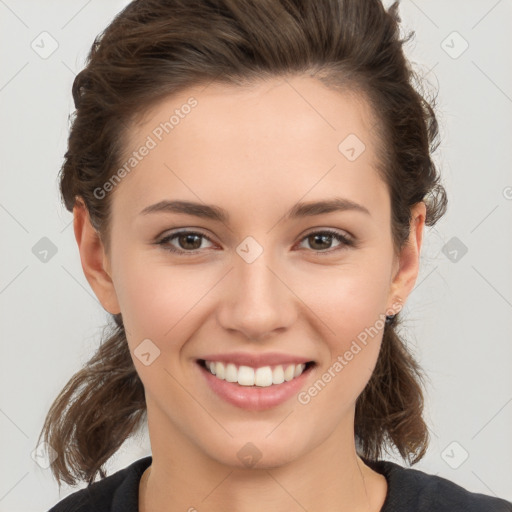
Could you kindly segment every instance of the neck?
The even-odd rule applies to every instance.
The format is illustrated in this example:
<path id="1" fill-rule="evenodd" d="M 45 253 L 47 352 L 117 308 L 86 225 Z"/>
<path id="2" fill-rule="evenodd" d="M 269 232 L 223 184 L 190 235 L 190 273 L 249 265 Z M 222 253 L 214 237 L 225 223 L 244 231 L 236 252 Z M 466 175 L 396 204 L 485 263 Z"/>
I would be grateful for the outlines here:
<path id="1" fill-rule="evenodd" d="M 257 512 L 267 505 L 274 511 L 289 511 L 320 510 L 327 512 L 379 512 L 386 496 L 387 486 L 385 478 L 372 470 L 357 456 L 352 429 L 339 429 L 318 446 L 305 455 L 286 464 L 274 467 L 261 467 L 246 468 L 221 463 L 207 456 L 178 432 L 171 436 L 152 425 L 148 415 L 148 424 L 153 456 L 152 463 L 141 483 L 139 498 L 139 508 L 141 512 L 209 511 L 214 512 L 233 510 L 240 512 Z"/>

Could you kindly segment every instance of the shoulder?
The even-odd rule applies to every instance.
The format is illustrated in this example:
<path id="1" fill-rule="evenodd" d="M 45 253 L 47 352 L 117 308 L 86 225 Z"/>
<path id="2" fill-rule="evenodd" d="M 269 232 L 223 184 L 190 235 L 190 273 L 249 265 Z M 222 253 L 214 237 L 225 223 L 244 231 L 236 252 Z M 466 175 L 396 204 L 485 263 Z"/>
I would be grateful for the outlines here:
<path id="1" fill-rule="evenodd" d="M 365 463 L 373 469 L 385 476 L 388 484 L 388 493 L 381 512 L 425 512 L 429 511 L 444 512 L 512 512 L 512 503 L 505 500 L 469 491 L 449 480 L 414 469 L 406 468 L 389 461 L 369 461 L 364 459 Z"/>
<path id="2" fill-rule="evenodd" d="M 71 494 L 63 499 L 47 512 L 138 512 L 138 488 L 141 475 L 151 463 L 153 457 L 149 456 L 136 461 L 129 466 L 103 479 L 93 483 L 82 489 Z"/>

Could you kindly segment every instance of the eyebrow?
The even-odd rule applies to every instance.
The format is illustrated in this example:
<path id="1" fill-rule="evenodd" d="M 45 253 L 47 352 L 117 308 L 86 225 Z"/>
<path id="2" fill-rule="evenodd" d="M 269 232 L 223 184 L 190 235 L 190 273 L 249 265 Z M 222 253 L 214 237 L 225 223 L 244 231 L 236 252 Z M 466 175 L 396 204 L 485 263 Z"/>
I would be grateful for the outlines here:
<path id="1" fill-rule="evenodd" d="M 230 216 L 227 211 L 217 206 L 188 201 L 176 200 L 174 201 L 164 200 L 144 208 L 139 215 L 144 215 L 158 213 L 174 213 L 191 215 L 228 224 Z M 305 202 L 297 203 L 289 210 L 285 216 L 287 220 L 314 216 L 339 211 L 357 211 L 371 216 L 369 210 L 365 207 L 348 199 L 336 197 L 335 198 L 319 201 Z"/>

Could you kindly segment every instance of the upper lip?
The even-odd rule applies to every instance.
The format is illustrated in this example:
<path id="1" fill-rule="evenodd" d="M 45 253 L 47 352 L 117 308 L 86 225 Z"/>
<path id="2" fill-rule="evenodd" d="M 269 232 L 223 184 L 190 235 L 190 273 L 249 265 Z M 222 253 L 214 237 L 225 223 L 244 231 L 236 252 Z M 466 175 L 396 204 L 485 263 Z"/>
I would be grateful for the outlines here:
<path id="1" fill-rule="evenodd" d="M 230 353 L 221 353 L 205 355 L 200 360 L 228 363 L 232 363 L 238 366 L 242 365 L 252 367 L 274 366 L 288 364 L 298 364 L 312 362 L 313 360 L 309 358 L 293 355 L 274 352 L 268 353 L 252 354 L 240 352 L 234 352 Z"/>

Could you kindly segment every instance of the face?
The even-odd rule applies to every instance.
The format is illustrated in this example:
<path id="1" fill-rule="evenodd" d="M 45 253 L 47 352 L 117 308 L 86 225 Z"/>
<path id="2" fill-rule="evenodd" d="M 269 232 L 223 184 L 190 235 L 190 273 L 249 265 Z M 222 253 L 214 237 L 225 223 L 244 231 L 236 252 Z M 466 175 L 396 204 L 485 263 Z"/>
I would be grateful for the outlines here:
<path id="1" fill-rule="evenodd" d="M 242 466 L 252 457 L 260 467 L 275 467 L 305 456 L 330 439 L 353 441 L 354 403 L 368 381 L 378 358 L 386 314 L 397 308 L 397 297 L 405 300 L 415 280 L 423 224 L 421 216 L 410 234 L 413 242 L 401 258 L 394 254 L 391 235 L 391 207 L 388 189 L 377 173 L 376 136 L 371 112 L 362 97 L 332 91 L 310 77 L 296 77 L 288 80 L 276 79 L 244 88 L 217 84 L 189 89 L 155 106 L 131 132 L 122 180 L 112 186 L 110 250 L 101 256 L 104 273 L 87 269 L 87 241 L 80 246 L 86 274 L 106 310 L 122 313 L 132 358 L 145 388 L 152 449 L 167 447 L 223 464 Z"/>

